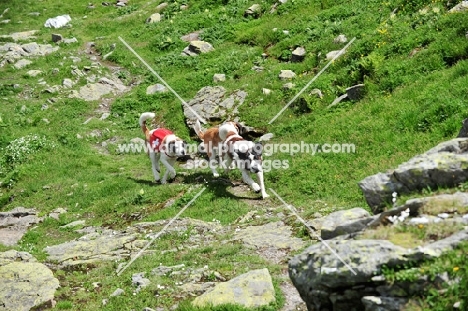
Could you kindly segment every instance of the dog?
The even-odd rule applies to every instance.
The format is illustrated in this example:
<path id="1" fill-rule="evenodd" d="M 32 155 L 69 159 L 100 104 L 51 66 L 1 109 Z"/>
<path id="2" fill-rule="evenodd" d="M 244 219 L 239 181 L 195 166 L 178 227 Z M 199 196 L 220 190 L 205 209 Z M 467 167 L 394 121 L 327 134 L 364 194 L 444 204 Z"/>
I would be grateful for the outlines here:
<path id="1" fill-rule="evenodd" d="M 203 142 L 205 150 L 208 155 L 212 172 L 214 177 L 220 177 L 215 167 L 221 163 L 227 173 L 231 168 L 231 164 L 235 163 L 235 166 L 241 170 L 243 181 L 251 187 L 256 192 L 261 192 L 262 198 L 270 197 L 265 190 L 261 155 L 262 145 L 245 139 L 241 135 L 243 131 L 243 127 L 239 123 L 233 122 L 227 122 L 219 126 L 203 131 L 199 121 L 197 120 L 194 126 L 194 130 L 197 135 Z M 255 173 L 257 176 L 259 185 L 251 178 L 249 173 Z"/>
<path id="2" fill-rule="evenodd" d="M 139 124 L 145 136 L 145 142 L 151 162 L 155 182 L 159 181 L 164 185 L 167 181 L 167 177 L 174 179 L 176 175 L 174 165 L 178 157 L 182 157 L 186 155 L 186 143 L 169 130 L 164 128 L 158 128 L 149 130 L 146 124 L 147 119 L 155 119 L 155 114 L 150 112 L 141 113 L 139 120 Z M 160 180 L 160 168 L 159 161 L 163 164 L 166 169 L 164 176 Z"/>

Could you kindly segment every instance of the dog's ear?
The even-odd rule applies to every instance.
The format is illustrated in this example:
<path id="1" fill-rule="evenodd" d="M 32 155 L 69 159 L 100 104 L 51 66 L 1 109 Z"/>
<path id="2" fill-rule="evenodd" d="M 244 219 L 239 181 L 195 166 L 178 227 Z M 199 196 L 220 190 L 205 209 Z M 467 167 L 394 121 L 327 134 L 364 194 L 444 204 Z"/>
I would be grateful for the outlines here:
<path id="1" fill-rule="evenodd" d="M 240 123 L 239 122 L 235 122 L 236 127 L 238 128 L 239 134 L 240 135 L 242 136 L 248 133 L 247 128 Z"/>

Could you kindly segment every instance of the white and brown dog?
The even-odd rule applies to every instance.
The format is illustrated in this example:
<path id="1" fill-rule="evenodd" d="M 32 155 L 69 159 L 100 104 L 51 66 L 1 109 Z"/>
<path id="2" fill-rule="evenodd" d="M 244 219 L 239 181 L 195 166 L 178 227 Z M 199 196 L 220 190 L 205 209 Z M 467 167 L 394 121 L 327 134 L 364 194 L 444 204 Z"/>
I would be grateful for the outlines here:
<path id="1" fill-rule="evenodd" d="M 207 153 L 210 161 L 209 165 L 213 173 L 213 177 L 220 177 L 215 167 L 219 166 L 224 167 L 226 172 L 228 172 L 232 163 L 241 170 L 243 181 L 251 187 L 256 192 L 261 192 L 263 198 L 269 197 L 265 190 L 261 154 L 262 148 L 261 144 L 246 140 L 239 135 L 242 131 L 242 126 L 235 122 L 227 122 L 219 126 L 203 131 L 198 119 L 193 127 L 198 137 L 203 141 L 205 150 Z M 255 173 L 257 176 L 259 185 L 251 178 L 249 173 Z"/>
<path id="2" fill-rule="evenodd" d="M 176 177 L 176 172 L 174 168 L 174 165 L 178 157 L 186 156 L 186 143 L 181 139 L 175 135 L 168 129 L 160 128 L 149 130 L 146 124 L 146 120 L 155 118 L 155 114 L 150 112 L 141 113 L 139 120 L 139 124 L 145 136 L 145 141 L 152 166 L 152 171 L 156 182 L 161 181 L 162 184 L 166 184 L 168 175 L 172 179 Z M 160 180 L 160 168 L 159 161 L 163 164 L 166 169 L 164 176 Z"/>

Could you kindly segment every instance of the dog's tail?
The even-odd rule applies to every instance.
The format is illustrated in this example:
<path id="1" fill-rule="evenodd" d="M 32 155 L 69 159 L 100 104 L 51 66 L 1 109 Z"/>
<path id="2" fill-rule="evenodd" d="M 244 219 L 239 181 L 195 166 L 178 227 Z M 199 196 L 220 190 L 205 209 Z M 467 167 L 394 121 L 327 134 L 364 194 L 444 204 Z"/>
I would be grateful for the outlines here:
<path id="1" fill-rule="evenodd" d="M 155 118 L 155 114 L 150 112 L 144 112 L 146 113 L 142 113 L 139 119 L 139 124 L 142 130 L 145 135 L 145 137 L 148 137 L 149 133 L 149 130 L 146 125 L 146 120 Z"/>
<path id="2" fill-rule="evenodd" d="M 198 137 L 203 141 L 204 139 L 204 132 L 202 130 L 201 125 L 198 119 L 197 119 L 193 127 L 194 130 Z"/>

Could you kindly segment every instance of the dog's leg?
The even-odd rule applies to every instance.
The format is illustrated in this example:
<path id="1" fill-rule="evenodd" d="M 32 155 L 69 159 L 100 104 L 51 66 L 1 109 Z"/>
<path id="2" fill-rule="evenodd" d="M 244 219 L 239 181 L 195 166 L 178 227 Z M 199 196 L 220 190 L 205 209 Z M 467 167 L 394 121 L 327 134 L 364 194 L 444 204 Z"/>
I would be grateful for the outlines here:
<path id="1" fill-rule="evenodd" d="M 250 176 L 249 172 L 246 170 L 242 168 L 241 169 L 243 181 L 251 187 L 256 193 L 260 191 L 262 191 L 261 190 L 260 186 L 256 183 L 254 181 Z"/>
<path id="2" fill-rule="evenodd" d="M 159 157 L 159 153 L 153 152 L 155 151 L 150 151 L 149 154 L 152 166 L 152 170 L 155 182 L 157 182 L 160 180 L 160 176 Z"/>
<path id="3" fill-rule="evenodd" d="M 257 173 L 258 180 L 260 185 L 261 195 L 262 193 L 262 198 L 268 198 L 269 196 L 266 192 L 265 190 L 263 174 L 263 171 L 261 171 Z"/>
<path id="4" fill-rule="evenodd" d="M 225 170 L 225 174 L 228 174 L 230 170 L 234 168 L 232 165 L 233 163 L 233 159 L 226 154 L 224 158 L 224 159 L 223 165 L 225 165 L 224 170 Z"/>
<path id="5" fill-rule="evenodd" d="M 216 178 L 219 177 L 219 173 L 218 173 L 216 168 L 219 164 L 219 161 L 217 153 L 213 151 L 209 157 L 209 165 L 214 177 Z"/>
<path id="6" fill-rule="evenodd" d="M 169 175 L 171 179 L 175 177 L 176 176 L 176 172 L 173 166 L 175 164 L 176 158 L 170 158 L 162 154 L 161 157 L 161 163 L 166 167 L 166 171 L 162 179 L 161 178 L 161 183 L 164 184 L 167 182 L 167 178 Z"/>

